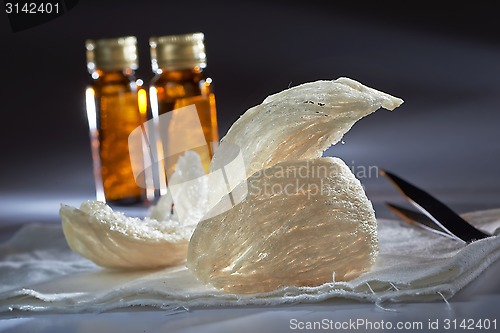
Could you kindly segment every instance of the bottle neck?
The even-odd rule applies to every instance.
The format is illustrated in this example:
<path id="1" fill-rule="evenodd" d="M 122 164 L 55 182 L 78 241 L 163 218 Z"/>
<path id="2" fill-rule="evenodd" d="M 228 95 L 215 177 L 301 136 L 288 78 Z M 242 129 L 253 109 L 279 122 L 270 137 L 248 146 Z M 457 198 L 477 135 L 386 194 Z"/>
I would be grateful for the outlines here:
<path id="1" fill-rule="evenodd" d="M 122 70 L 108 71 L 97 69 L 90 73 L 93 80 L 98 80 L 104 83 L 118 82 L 127 81 L 131 81 L 135 80 L 134 72 L 131 68 L 127 68 Z"/>
<path id="2" fill-rule="evenodd" d="M 201 80 L 205 78 L 205 73 L 203 72 L 203 68 L 199 67 L 200 66 L 196 66 L 192 68 L 182 69 L 163 69 L 161 68 L 155 71 L 156 76 L 171 81 L 182 81 L 193 80 L 197 81 Z"/>

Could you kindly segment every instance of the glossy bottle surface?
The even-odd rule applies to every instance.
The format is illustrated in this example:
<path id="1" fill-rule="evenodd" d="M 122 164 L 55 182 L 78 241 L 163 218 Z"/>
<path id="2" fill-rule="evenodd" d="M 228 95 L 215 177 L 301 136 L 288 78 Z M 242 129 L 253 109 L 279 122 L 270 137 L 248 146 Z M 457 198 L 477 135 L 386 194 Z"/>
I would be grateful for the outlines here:
<path id="1" fill-rule="evenodd" d="M 212 88 L 212 79 L 206 78 L 199 66 L 192 69 L 178 70 L 164 70 L 155 76 L 151 82 L 151 86 L 154 90 L 156 96 L 150 96 L 155 99 L 158 106 L 158 116 L 173 110 L 195 104 L 198 115 L 208 147 L 200 147 L 191 149 L 199 154 L 205 171 L 208 172 L 210 162 L 213 155 L 213 149 L 219 140 L 216 111 L 215 98 Z M 168 176 L 172 174 L 175 169 L 175 164 L 178 156 L 174 156 L 166 160 L 168 164 L 164 166 Z M 186 133 L 185 140 L 189 141 L 190 138 L 189 133 L 197 129 L 185 128 Z"/>
<path id="2" fill-rule="evenodd" d="M 134 176 L 129 154 L 128 139 L 131 132 L 145 121 L 145 115 L 139 111 L 137 87 L 133 79 L 131 70 L 107 72 L 97 71 L 98 75 L 93 75 L 94 79 L 91 84 L 95 96 L 96 114 L 96 122 L 99 140 L 100 176 L 102 180 L 104 195 L 107 202 L 119 204 L 130 204 L 142 201 L 144 190 L 137 185 Z"/>

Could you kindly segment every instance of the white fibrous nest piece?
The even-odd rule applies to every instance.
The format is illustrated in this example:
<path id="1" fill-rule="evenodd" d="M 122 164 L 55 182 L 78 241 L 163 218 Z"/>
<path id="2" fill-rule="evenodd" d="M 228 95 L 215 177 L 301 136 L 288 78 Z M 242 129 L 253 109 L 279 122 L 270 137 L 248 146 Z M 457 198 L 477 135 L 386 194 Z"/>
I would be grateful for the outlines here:
<path id="1" fill-rule="evenodd" d="M 226 136 L 221 139 L 220 145 L 214 156 L 210 167 L 211 171 L 218 169 L 230 163 L 231 151 L 235 145 L 241 149 L 247 170 L 247 177 L 256 171 L 284 161 L 294 161 L 310 159 L 321 157 L 323 152 L 331 146 L 339 142 L 357 121 L 381 108 L 392 110 L 402 104 L 403 100 L 365 86 L 358 82 L 348 78 L 340 78 L 333 81 L 317 81 L 303 84 L 267 97 L 261 104 L 247 110 L 231 127 Z"/>
<path id="2" fill-rule="evenodd" d="M 170 194 L 163 196 L 151 210 L 151 217 L 142 219 L 127 216 L 120 212 L 115 212 L 105 203 L 97 201 L 84 202 L 79 209 L 65 205 L 61 206 L 60 213 L 62 220 L 63 231 L 68 244 L 73 251 L 104 267 L 123 269 L 147 269 L 178 265 L 185 262 L 189 240 L 197 224 L 203 215 L 204 208 L 208 191 L 206 178 L 200 177 L 205 174 L 198 154 L 188 151 L 178 159 L 178 170 L 170 177 L 173 183 L 180 183 L 189 181 L 190 186 L 184 187 L 184 191 L 179 193 L 176 202 L 184 207 L 190 213 L 182 219 L 178 219 L 176 215 L 171 213 L 173 199 Z"/>
<path id="3" fill-rule="evenodd" d="M 282 162 L 253 174 L 248 180 L 249 194 L 243 201 L 232 209 L 199 223 L 190 241 L 187 265 L 201 281 L 233 293 L 256 293 L 269 291 L 284 286 L 315 286 L 332 281 L 333 272 L 337 281 L 350 280 L 370 268 L 377 253 L 376 221 L 373 209 L 364 192 L 362 186 L 342 160 L 335 158 L 320 158 L 312 160 Z M 233 192 L 242 192 L 238 188 Z"/>
<path id="4" fill-rule="evenodd" d="M 115 212 L 105 203 L 97 201 L 89 201 L 82 204 L 79 209 L 63 205 L 60 210 L 64 234 L 71 249 L 76 252 L 102 266 L 112 268 L 125 268 L 142 269 L 155 268 L 179 264 L 184 261 L 191 230 L 184 228 L 176 221 L 160 222 L 150 218 L 143 219 L 128 217 L 119 212 Z"/>
<path id="5" fill-rule="evenodd" d="M 341 78 L 334 81 L 319 81 L 300 85 L 268 97 L 262 104 L 250 109 L 235 122 L 223 139 L 213 158 L 211 172 L 228 165 L 235 146 L 240 148 L 247 170 L 247 180 L 233 189 L 233 200 L 240 203 L 228 210 L 199 223 L 190 241 L 187 265 L 201 281 L 233 293 L 253 293 L 270 291 L 283 286 L 316 286 L 334 280 L 341 281 L 350 280 L 369 270 L 377 255 L 377 229 L 374 211 L 360 183 L 342 160 L 321 157 L 323 151 L 340 140 L 355 122 L 382 107 L 391 110 L 400 105 L 403 101 L 347 78 Z M 238 199 L 242 185 L 248 189 L 248 195 Z M 228 179 L 232 176 L 229 169 Z M 225 204 L 223 199 L 218 205 Z"/>
<path id="6" fill-rule="evenodd" d="M 120 268 L 139 268 L 175 265 L 185 260 L 187 251 L 187 265 L 199 280 L 228 292 L 241 293 L 265 292 L 284 286 L 314 286 L 335 280 L 349 280 L 369 270 L 377 255 L 377 231 L 374 211 L 361 185 L 343 161 L 337 158 L 321 158 L 323 151 L 340 140 L 355 122 L 382 107 L 391 110 L 400 105 L 403 101 L 347 78 L 340 78 L 334 81 L 320 81 L 303 84 L 270 96 L 261 104 L 248 110 L 233 124 L 214 155 L 210 170 L 213 174 L 223 169 L 230 185 L 217 178 L 201 177 L 202 167 L 195 153 L 188 152 L 180 159 L 169 185 L 189 180 L 189 185 L 176 192 L 161 198 L 157 206 L 152 209 L 151 218 L 142 220 L 130 218 L 114 212 L 104 204 L 86 203 L 80 210 L 63 205 L 61 212 L 65 234 L 71 248 L 102 266 Z M 238 154 L 242 157 L 245 169 L 229 167 Z M 175 212 L 177 207 L 185 213 L 180 220 Z M 170 214 L 173 201 L 174 215 Z"/>

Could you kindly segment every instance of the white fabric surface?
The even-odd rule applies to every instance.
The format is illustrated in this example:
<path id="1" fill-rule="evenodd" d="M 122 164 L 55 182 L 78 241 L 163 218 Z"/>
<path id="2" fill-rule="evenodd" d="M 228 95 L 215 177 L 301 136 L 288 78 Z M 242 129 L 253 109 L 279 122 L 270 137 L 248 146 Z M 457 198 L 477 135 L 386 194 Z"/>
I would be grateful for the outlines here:
<path id="1" fill-rule="evenodd" d="M 380 255 L 371 271 L 350 282 L 333 282 L 316 287 L 287 287 L 264 294 L 244 295 L 227 294 L 199 283 L 189 270 L 182 266 L 153 271 L 114 271 L 101 268 L 70 251 L 59 226 L 31 225 L 24 227 L 8 241 L 0 245 L 0 312 L 18 310 L 48 312 L 100 312 L 132 306 L 151 306 L 174 311 L 185 308 L 249 305 L 272 305 L 301 302 L 316 302 L 334 298 L 347 298 L 379 304 L 394 301 L 425 301 L 443 298 L 448 299 L 500 257 L 500 237 L 490 237 L 465 246 L 458 242 L 400 222 L 391 220 L 379 220 Z M 467 214 L 463 217 L 485 231 L 496 234 L 500 224 L 500 209 Z"/>

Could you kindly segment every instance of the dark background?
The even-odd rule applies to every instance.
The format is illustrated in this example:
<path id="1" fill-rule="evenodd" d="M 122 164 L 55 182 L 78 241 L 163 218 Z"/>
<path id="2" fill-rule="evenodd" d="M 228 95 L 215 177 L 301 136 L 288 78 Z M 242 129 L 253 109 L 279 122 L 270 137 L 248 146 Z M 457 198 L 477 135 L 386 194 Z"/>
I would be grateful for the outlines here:
<path id="1" fill-rule="evenodd" d="M 402 7 L 349 5 L 344 2 L 304 1 L 175 1 L 99 1 L 81 0 L 77 6 L 59 18 L 28 30 L 12 33 L 5 13 L 0 13 L 2 81 L 1 102 L 0 225 L 30 222 L 58 222 L 57 211 L 60 202 L 78 205 L 80 201 L 93 198 L 94 190 L 88 132 L 84 108 L 84 92 L 87 79 L 84 39 L 134 35 L 138 37 L 140 65 L 136 75 L 147 83 L 152 77 L 149 60 L 148 37 L 200 31 L 205 33 L 208 62 L 207 73 L 214 79 L 221 135 L 248 108 L 261 102 L 267 95 L 308 81 L 346 76 L 405 100 L 405 104 L 393 112 L 381 111 L 361 121 L 344 138 L 345 144 L 330 149 L 327 154 L 341 157 L 356 170 L 373 165 L 389 169 L 427 189 L 460 212 L 471 210 L 500 207 L 500 181 L 498 164 L 500 160 L 500 28 L 496 8 L 467 5 L 441 8 L 406 4 Z M 401 200 L 385 179 L 373 177 L 362 181 L 380 216 L 391 216 L 382 206 L 385 200 Z"/>

